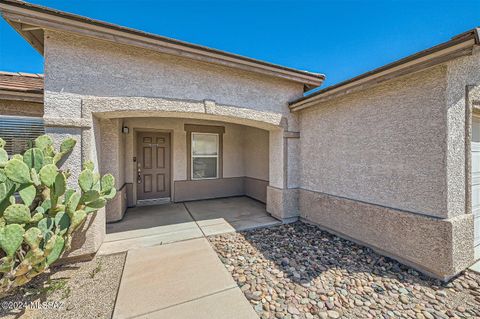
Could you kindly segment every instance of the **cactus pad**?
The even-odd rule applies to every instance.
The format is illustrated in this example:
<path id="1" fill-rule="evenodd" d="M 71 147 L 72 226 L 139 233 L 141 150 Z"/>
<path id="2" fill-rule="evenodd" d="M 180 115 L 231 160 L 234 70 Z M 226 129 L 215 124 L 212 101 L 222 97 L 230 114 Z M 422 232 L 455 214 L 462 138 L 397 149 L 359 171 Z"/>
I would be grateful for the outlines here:
<path id="1" fill-rule="evenodd" d="M 55 196 L 59 197 L 63 195 L 65 193 L 66 189 L 66 178 L 64 174 L 60 172 L 56 175 L 54 184 L 53 185 Z"/>
<path id="2" fill-rule="evenodd" d="M 11 224 L 5 226 L 0 229 L 0 246 L 7 256 L 12 257 L 21 245 L 23 241 L 23 237 L 24 231 L 23 227 L 17 224 Z"/>
<path id="3" fill-rule="evenodd" d="M 57 214 L 55 217 L 56 232 L 62 235 L 67 231 L 70 225 L 70 219 L 67 213 L 63 212 L 59 212 L 61 213 L 57 213 Z"/>
<path id="4" fill-rule="evenodd" d="M 46 217 L 39 221 L 37 226 L 40 230 L 44 236 L 53 229 L 54 223 L 54 219 L 49 217 Z"/>
<path id="5" fill-rule="evenodd" d="M 65 154 L 71 152 L 74 148 L 76 144 L 76 140 L 72 138 L 67 138 L 61 143 L 60 148 L 60 152 Z"/>
<path id="6" fill-rule="evenodd" d="M 6 163 L 5 168 L 5 173 L 8 178 L 12 181 L 21 184 L 26 184 L 31 183 L 30 170 L 28 167 L 22 160 L 18 159 L 11 159 Z"/>
<path id="7" fill-rule="evenodd" d="M 100 194 L 98 191 L 94 190 L 90 190 L 88 191 L 87 191 L 81 196 L 80 203 L 84 203 L 86 204 L 97 200 L 100 198 Z"/>
<path id="8" fill-rule="evenodd" d="M 42 136 L 37 137 L 34 142 L 36 148 L 38 148 L 42 150 L 42 151 L 48 147 L 52 146 L 53 145 L 53 141 L 50 137 L 46 135 L 42 135 Z"/>
<path id="9" fill-rule="evenodd" d="M 3 216 L 7 224 L 25 224 L 29 222 L 31 218 L 30 210 L 27 205 L 21 204 L 15 204 L 9 206 L 5 209 L 4 216 Z"/>
<path id="10" fill-rule="evenodd" d="M 69 228 L 68 233 L 73 233 L 83 222 L 86 218 L 86 212 L 83 210 L 78 210 L 80 211 L 75 211 L 71 217 L 71 223 Z"/>
<path id="11" fill-rule="evenodd" d="M 92 171 L 88 170 L 83 170 L 80 174 L 78 180 L 79 185 L 83 192 L 88 192 L 86 191 L 91 190 L 94 184 L 94 174 Z"/>
<path id="12" fill-rule="evenodd" d="M 6 164 L 8 160 L 8 155 L 6 151 L 2 148 L 0 148 L 0 167 L 4 167 Z"/>
<path id="13" fill-rule="evenodd" d="M 67 213 L 71 216 L 76 211 L 80 201 L 81 197 L 81 196 L 79 193 L 75 192 L 69 198 L 66 208 Z"/>
<path id="14" fill-rule="evenodd" d="M 33 228 L 30 228 L 25 232 L 23 236 L 26 243 L 34 250 L 38 248 L 41 240 L 43 238 L 42 233 L 40 229 L 36 227 L 31 227 Z"/>
<path id="15" fill-rule="evenodd" d="M 50 265 L 58 259 L 62 253 L 65 243 L 63 236 L 53 235 L 49 242 L 53 241 L 53 245 L 52 249 L 48 253 L 46 261 L 47 261 L 47 265 Z"/>
<path id="16" fill-rule="evenodd" d="M 33 149 L 29 149 L 24 153 L 23 158 L 24 163 L 28 165 L 27 166 L 31 169 L 32 168 L 39 172 L 43 165 L 44 156 L 42 151 L 38 148 L 31 148 Z"/>
<path id="17" fill-rule="evenodd" d="M 22 200 L 25 205 L 30 206 L 35 198 L 36 197 L 36 193 L 37 191 L 34 185 L 29 185 L 25 187 L 24 187 L 19 190 L 19 194 Z"/>
<path id="18" fill-rule="evenodd" d="M 114 177 L 110 174 L 105 174 L 101 179 L 101 190 L 103 194 L 109 193 L 111 189 L 115 186 L 114 184 L 115 182 Z"/>
<path id="19" fill-rule="evenodd" d="M 58 173 L 58 169 L 54 164 L 50 164 L 45 166 L 41 169 L 39 173 L 40 181 L 45 185 L 49 187 L 52 187 L 55 182 L 56 177 Z"/>

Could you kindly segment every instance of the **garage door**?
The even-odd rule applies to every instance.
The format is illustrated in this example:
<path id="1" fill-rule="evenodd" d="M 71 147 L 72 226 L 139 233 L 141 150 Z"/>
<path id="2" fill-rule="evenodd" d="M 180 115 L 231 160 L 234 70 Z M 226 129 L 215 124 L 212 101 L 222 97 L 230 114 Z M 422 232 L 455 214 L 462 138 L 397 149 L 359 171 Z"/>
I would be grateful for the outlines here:
<path id="1" fill-rule="evenodd" d="M 474 117 L 472 121 L 472 143 L 471 147 L 472 155 L 472 211 L 474 215 L 474 234 L 475 256 L 477 259 L 480 258 L 480 117 Z"/>

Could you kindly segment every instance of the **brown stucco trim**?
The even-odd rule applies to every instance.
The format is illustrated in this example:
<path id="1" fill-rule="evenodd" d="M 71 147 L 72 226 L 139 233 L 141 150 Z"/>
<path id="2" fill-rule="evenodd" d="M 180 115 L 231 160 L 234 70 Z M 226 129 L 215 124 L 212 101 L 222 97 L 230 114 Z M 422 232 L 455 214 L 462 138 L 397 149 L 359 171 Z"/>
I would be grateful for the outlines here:
<path id="1" fill-rule="evenodd" d="M 174 197 L 173 201 L 177 202 L 197 200 L 216 198 L 221 198 L 235 196 L 247 196 L 266 204 L 266 201 L 268 181 L 256 178 L 245 176 L 233 177 L 214 179 L 200 180 L 180 180 L 174 182 Z"/>
<path id="2" fill-rule="evenodd" d="M 268 181 L 256 178 L 245 176 L 244 179 L 244 194 L 247 196 L 257 200 L 263 203 L 266 203 Z"/>
<path id="3" fill-rule="evenodd" d="M 345 81 L 336 84 L 290 102 L 288 107 L 293 111 L 298 111 L 340 96 L 364 89 L 388 80 L 425 69 L 465 55 L 471 55 L 473 47 L 480 44 L 479 39 L 479 29 L 477 28 L 454 37 L 448 41 L 393 62 Z"/>
<path id="4" fill-rule="evenodd" d="M 449 219 L 434 218 L 406 212 L 312 191 L 299 189 L 300 217 L 342 237 L 372 248 L 380 253 L 394 258 L 431 276 L 444 280 L 451 278 L 472 264 L 474 260 L 473 247 L 473 218 L 471 214 L 466 214 Z"/>
<path id="5" fill-rule="evenodd" d="M 174 202 L 179 202 L 196 200 L 227 197 L 244 195 L 244 184 L 243 177 L 233 177 L 229 178 L 208 179 L 202 180 L 196 180 L 174 181 Z"/>
<path id="6" fill-rule="evenodd" d="M 43 55 L 43 29 L 56 30 L 80 34 L 101 39 L 107 41 L 142 47 L 170 54 L 222 65 L 277 77 L 304 84 L 305 90 L 317 87 L 325 80 L 325 75 L 295 69 L 210 48 L 181 41 L 93 19 L 33 4 L 11 0 L 1 0 L 0 9 L 4 18 L 36 49 Z"/>
<path id="7" fill-rule="evenodd" d="M 187 133 L 186 135 L 187 155 L 187 180 L 192 180 L 191 171 L 192 166 L 191 160 L 192 160 L 191 156 L 192 152 L 191 147 L 192 133 L 205 133 L 218 134 L 219 138 L 219 143 L 218 166 L 218 175 L 217 179 L 223 178 L 223 135 L 225 132 L 225 126 L 196 125 L 198 124 L 185 124 L 184 128 Z"/>

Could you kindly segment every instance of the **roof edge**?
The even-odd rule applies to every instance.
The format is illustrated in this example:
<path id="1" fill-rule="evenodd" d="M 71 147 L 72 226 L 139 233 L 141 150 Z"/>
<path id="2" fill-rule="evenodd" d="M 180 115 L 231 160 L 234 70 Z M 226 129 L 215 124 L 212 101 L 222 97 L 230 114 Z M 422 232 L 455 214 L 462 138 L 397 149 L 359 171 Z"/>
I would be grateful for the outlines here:
<path id="1" fill-rule="evenodd" d="M 280 78 L 304 84 L 306 90 L 320 86 L 325 79 L 325 75 L 291 68 L 239 55 L 154 34 L 73 14 L 30 3 L 13 0 L 0 0 L 0 10 L 4 18 L 23 36 L 29 31 L 22 30 L 21 25 L 23 23 L 47 29 L 75 33 L 108 41 L 156 50 L 164 53 L 181 56 L 206 62 L 237 68 Z"/>
<path id="2" fill-rule="evenodd" d="M 397 77 L 416 72 L 435 65 L 463 56 L 471 54 L 474 45 L 480 45 L 480 28 L 478 27 L 453 37 L 450 40 L 395 61 L 352 78 L 330 86 L 308 95 L 289 102 L 289 107 L 291 111 L 299 111 L 342 95 L 362 90 L 366 88 Z"/>

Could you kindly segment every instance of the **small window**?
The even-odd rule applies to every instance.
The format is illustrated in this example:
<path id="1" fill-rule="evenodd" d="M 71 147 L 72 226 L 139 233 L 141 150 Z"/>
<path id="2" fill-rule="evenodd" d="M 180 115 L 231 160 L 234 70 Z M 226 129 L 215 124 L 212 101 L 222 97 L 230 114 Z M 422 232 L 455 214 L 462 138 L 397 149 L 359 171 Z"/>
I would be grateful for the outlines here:
<path id="1" fill-rule="evenodd" d="M 196 180 L 201 179 L 211 179 L 218 178 L 219 154 L 219 134 L 203 133 L 192 133 L 191 154 L 192 158 L 191 173 L 192 179 Z"/>
<path id="2" fill-rule="evenodd" d="M 27 117 L 5 116 L 0 116 L 0 137 L 6 141 L 5 149 L 10 156 L 17 154 L 22 154 L 37 137 L 45 133 L 43 118 Z"/>

